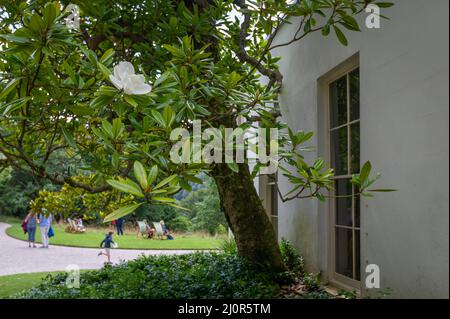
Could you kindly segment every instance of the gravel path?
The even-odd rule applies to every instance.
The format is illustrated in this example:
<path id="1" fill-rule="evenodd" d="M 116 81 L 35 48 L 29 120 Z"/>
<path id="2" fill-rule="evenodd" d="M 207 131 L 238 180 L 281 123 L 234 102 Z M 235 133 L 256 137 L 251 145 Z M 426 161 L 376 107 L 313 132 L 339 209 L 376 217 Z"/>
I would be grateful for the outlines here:
<path id="1" fill-rule="evenodd" d="M 106 260 L 106 256 L 97 256 L 99 249 L 93 248 L 82 248 L 55 246 L 50 245 L 50 249 L 32 248 L 28 248 L 28 243 L 11 237 L 6 234 L 6 230 L 10 225 L 0 222 L 0 276 L 13 274 L 52 271 L 64 271 L 68 265 L 77 265 L 81 269 L 96 269 L 101 268 Z M 117 263 L 121 260 L 128 260 L 133 259 L 140 255 L 183 254 L 193 252 L 185 250 L 139 250 L 111 249 L 111 257 L 113 263 Z"/>

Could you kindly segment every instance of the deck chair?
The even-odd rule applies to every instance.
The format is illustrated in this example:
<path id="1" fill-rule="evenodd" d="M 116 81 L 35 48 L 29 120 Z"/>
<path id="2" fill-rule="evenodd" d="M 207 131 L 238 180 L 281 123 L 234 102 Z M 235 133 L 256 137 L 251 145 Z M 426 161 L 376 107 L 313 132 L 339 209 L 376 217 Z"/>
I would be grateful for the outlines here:
<path id="1" fill-rule="evenodd" d="M 159 222 L 153 222 L 154 227 L 156 231 L 156 236 L 160 239 L 164 239 L 164 234 L 162 226 Z"/>
<path id="2" fill-rule="evenodd" d="M 82 233 L 86 231 L 86 229 L 80 229 L 77 225 L 75 221 L 69 218 L 67 221 L 69 225 L 67 226 L 65 230 L 66 232 L 75 233 Z"/>
<path id="3" fill-rule="evenodd" d="M 137 236 L 139 236 L 139 234 L 143 237 L 148 238 L 148 228 L 147 224 L 143 221 L 137 221 L 139 230 Z"/>

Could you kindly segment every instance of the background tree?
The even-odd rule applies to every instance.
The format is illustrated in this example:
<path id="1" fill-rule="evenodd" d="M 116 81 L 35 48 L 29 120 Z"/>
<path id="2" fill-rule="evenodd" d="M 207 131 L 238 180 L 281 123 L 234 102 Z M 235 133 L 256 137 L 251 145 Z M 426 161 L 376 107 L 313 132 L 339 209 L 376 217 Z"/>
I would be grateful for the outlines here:
<path id="1" fill-rule="evenodd" d="M 0 151 L 3 155 L 1 165 L 20 169 L 56 184 L 81 188 L 93 194 L 116 189 L 136 197 L 140 202 L 122 208 L 107 216 L 106 221 L 131 213 L 145 202 L 178 206 L 173 197 L 181 188 L 188 189 L 189 182 L 200 182 L 196 175 L 205 171 L 213 177 L 217 185 L 223 210 L 236 239 L 239 254 L 254 262 L 278 271 L 285 269 L 280 254 L 273 229 L 254 187 L 253 180 L 262 166 L 257 164 L 251 173 L 247 164 L 174 163 L 168 160 L 171 147 L 170 134 L 175 127 L 191 128 L 192 120 L 200 119 L 209 126 L 221 128 L 287 128 L 279 121 L 280 109 L 276 100 L 282 86 L 282 76 L 275 63 L 280 59 L 271 55 L 271 49 L 298 41 L 319 30 L 326 37 L 332 30 L 344 45 L 347 41 L 341 28 L 356 32 L 360 29 L 354 17 L 373 0 L 314 0 L 310 1 L 236 0 L 165 0 L 71 1 L 79 6 L 81 19 L 80 30 L 69 30 L 64 19 L 69 1 L 57 2 L 14 0 L 0 6 L 0 45 L 2 49 L 0 60 Z M 313 134 L 289 131 L 288 135 L 279 137 L 280 158 L 279 163 L 295 187 L 287 199 L 315 197 L 323 200 L 331 184 L 332 171 L 325 168 L 322 159 L 309 164 L 302 160 L 303 145 Z M 111 67 L 119 61 L 130 61 L 153 87 L 150 93 L 127 90 L 118 79 L 111 83 Z M 74 159 L 81 159 L 88 169 L 97 172 L 88 183 L 77 180 L 69 166 L 53 172 L 47 167 L 55 151 L 67 149 Z M 293 17 L 299 29 L 287 43 L 273 45 L 279 27 Z M 364 192 L 373 179 L 369 179 L 370 167 L 368 163 L 353 181 Z M 145 88 L 142 77 L 137 77 L 140 87 Z M 263 85 L 260 76 L 268 78 L 268 83 Z M 128 65 L 125 77 L 133 70 Z M 377 3 L 384 7 L 390 4 Z"/>

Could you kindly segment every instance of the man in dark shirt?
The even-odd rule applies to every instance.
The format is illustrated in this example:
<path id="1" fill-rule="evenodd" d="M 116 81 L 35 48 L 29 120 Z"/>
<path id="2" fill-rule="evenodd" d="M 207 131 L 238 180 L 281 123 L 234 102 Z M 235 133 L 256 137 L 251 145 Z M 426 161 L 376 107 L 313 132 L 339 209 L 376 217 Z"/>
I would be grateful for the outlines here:
<path id="1" fill-rule="evenodd" d="M 123 235 L 123 228 L 124 218 L 122 217 L 116 220 L 117 235 Z"/>

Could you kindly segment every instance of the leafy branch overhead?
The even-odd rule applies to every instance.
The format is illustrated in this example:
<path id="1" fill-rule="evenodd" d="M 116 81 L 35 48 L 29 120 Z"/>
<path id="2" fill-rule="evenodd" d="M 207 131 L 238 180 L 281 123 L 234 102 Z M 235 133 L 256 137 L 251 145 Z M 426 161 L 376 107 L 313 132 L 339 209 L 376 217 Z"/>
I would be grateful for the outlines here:
<path id="1" fill-rule="evenodd" d="M 118 209 L 106 217 L 105 221 L 131 213 L 144 201 L 178 207 L 173 197 L 180 189 L 190 190 L 190 183 L 200 183 L 197 174 L 204 172 L 211 173 L 217 165 L 204 162 L 194 163 L 174 163 L 169 156 L 172 147 L 171 132 L 176 128 L 184 128 L 192 133 L 192 122 L 199 119 L 208 127 L 242 129 L 275 128 L 284 133 L 288 127 L 281 121 L 282 108 L 278 102 L 278 95 L 284 79 L 276 64 L 281 58 L 272 55 L 275 49 L 298 41 L 318 31 L 326 37 L 333 29 L 340 43 L 347 44 L 346 32 L 360 31 L 357 16 L 371 3 L 383 8 L 390 7 L 389 3 L 367 0 L 319 0 L 290 2 L 254 0 L 250 1 L 156 0 L 135 1 L 127 0 L 70 1 L 80 8 L 80 30 L 69 29 L 65 20 L 69 13 L 59 1 L 50 2 L 17 0 L 0 6 L 0 167 L 11 167 L 25 171 L 41 179 L 83 190 L 90 194 L 119 191 L 135 198 L 137 202 Z M 303 159 L 313 133 L 289 130 L 278 139 L 280 169 L 293 184 L 294 190 L 283 196 L 284 200 L 308 197 L 326 198 L 324 191 L 330 190 L 333 173 L 321 158 L 309 164 Z M 89 179 L 79 179 L 70 167 L 55 171 L 49 169 L 49 162 L 61 151 L 68 153 L 69 160 L 82 163 L 84 170 L 96 173 Z M 370 165 L 366 164 L 359 175 L 354 176 L 353 182 L 364 196 L 379 190 L 370 188 L 378 177 L 370 177 Z M 285 44 L 274 41 L 283 23 L 295 24 L 296 31 Z M 228 162 L 226 179 L 243 173 L 241 165 Z M 264 165 L 257 163 L 251 177 L 259 175 Z"/>

